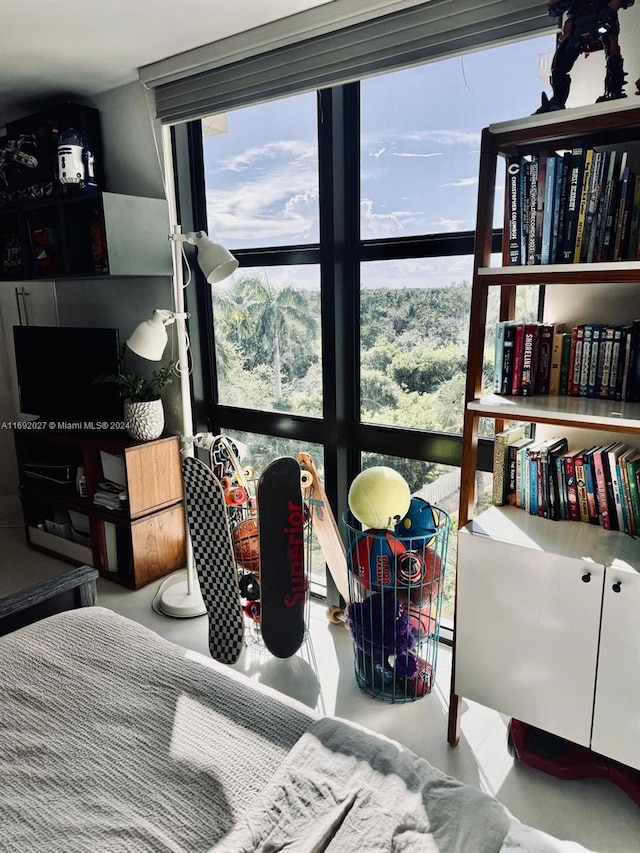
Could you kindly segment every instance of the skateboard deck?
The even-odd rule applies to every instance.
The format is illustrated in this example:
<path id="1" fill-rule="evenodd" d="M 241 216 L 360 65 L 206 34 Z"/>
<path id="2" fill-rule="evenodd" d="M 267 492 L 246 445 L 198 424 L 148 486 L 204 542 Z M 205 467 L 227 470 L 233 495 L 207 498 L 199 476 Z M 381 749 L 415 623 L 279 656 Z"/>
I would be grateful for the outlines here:
<path id="1" fill-rule="evenodd" d="M 297 459 L 303 471 L 311 474 L 311 479 L 304 489 L 304 499 L 308 504 L 312 519 L 313 529 L 332 577 L 341 596 L 347 605 L 350 599 L 345 548 L 336 521 L 327 498 L 323 485 L 311 456 L 306 453 L 297 453 Z"/>
<path id="2" fill-rule="evenodd" d="M 306 604 L 308 595 L 304 561 L 304 512 L 301 489 L 299 464 L 294 457 L 281 457 L 267 466 L 258 480 L 257 493 L 260 557 L 261 632 L 264 645 L 275 657 L 288 658 L 295 654 L 304 641 Z"/>
<path id="3" fill-rule="evenodd" d="M 211 656 L 222 663 L 231 664 L 236 662 L 242 650 L 243 642 L 244 622 L 238 583 L 238 575 L 232 549 L 224 494 L 219 481 L 204 463 L 194 457 L 186 457 L 182 463 L 187 521 L 192 545 L 194 561 L 209 622 L 209 648 Z"/>

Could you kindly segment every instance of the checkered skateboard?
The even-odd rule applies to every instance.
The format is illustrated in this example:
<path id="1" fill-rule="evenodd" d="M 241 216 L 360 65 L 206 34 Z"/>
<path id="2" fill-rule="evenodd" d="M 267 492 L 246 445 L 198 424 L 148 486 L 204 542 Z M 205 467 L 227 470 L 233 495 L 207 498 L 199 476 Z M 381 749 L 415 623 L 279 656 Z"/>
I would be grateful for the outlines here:
<path id="1" fill-rule="evenodd" d="M 222 663 L 231 664 L 236 662 L 242 650 L 244 623 L 238 584 L 238 576 L 232 549 L 224 495 L 219 481 L 205 464 L 193 457 L 186 457 L 182 464 L 185 495 L 186 514 L 198 578 L 209 621 L 209 647 L 211 656 Z"/>
<path id="2" fill-rule="evenodd" d="M 308 587 L 305 571 L 304 520 L 299 464 L 292 456 L 277 459 L 265 468 L 258 482 L 257 493 L 260 553 L 261 632 L 265 646 L 275 657 L 288 658 L 295 654 L 304 640 L 306 607 Z"/>

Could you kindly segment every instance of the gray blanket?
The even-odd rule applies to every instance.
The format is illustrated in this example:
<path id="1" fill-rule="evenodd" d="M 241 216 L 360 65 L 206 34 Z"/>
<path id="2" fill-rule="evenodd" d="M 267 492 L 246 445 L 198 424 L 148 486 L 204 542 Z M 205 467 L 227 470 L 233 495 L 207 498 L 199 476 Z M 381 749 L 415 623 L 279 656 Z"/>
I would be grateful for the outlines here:
<path id="1" fill-rule="evenodd" d="M 428 762 L 386 740 L 338 720 L 322 719 L 301 738 L 266 789 L 227 837 L 213 848 L 214 853 L 387 853 L 499 853 L 510 825 L 509 815 L 497 801 L 473 787 L 465 785 L 433 768 Z"/>
<path id="2" fill-rule="evenodd" d="M 203 665 L 182 648 L 164 640 L 146 628 L 102 608 L 87 608 L 59 615 L 0 639 L 0 853 L 195 853 L 207 850 L 228 831 L 271 778 L 284 757 L 313 721 L 312 714 L 276 701 L 220 665 Z"/>

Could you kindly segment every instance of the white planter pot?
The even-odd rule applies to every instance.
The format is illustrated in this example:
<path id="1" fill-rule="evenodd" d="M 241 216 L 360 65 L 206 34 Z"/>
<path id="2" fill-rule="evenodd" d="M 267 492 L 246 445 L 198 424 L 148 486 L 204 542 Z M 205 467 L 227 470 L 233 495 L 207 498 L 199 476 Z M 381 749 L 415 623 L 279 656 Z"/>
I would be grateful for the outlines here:
<path id="1" fill-rule="evenodd" d="M 124 403 L 124 416 L 128 434 L 133 438 L 140 441 L 150 441 L 160 437 L 164 428 L 164 413 L 162 399 L 140 402 L 127 399 Z"/>

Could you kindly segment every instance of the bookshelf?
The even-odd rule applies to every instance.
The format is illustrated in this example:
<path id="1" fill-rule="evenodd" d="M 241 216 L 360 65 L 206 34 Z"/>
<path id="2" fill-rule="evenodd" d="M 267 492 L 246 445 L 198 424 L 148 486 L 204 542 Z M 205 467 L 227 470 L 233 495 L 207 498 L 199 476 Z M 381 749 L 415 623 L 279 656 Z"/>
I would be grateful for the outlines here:
<path id="1" fill-rule="evenodd" d="M 514 507 L 495 507 L 475 515 L 479 419 L 493 418 L 497 434 L 507 422 L 531 421 L 540 439 L 558 435 L 587 436 L 591 443 L 622 439 L 640 448 L 640 403 L 573 396 L 548 395 L 522 396 L 484 395 L 482 388 L 488 296 L 492 287 L 500 292 L 499 320 L 515 320 L 516 289 L 530 284 L 544 287 L 545 323 L 628 323 L 640 316 L 640 261 L 628 260 L 606 262 L 511 265 L 506 230 L 502 266 L 491 267 L 491 244 L 496 184 L 504 179 L 506 158 L 570 149 L 577 145 L 599 149 L 628 149 L 640 173 L 640 108 L 632 99 L 609 110 L 603 105 L 520 119 L 488 127 L 482 133 L 462 452 L 454 648 L 448 735 L 450 745 L 458 743 L 463 696 L 639 769 L 640 746 L 636 744 L 640 721 L 640 645 L 637 632 L 637 614 L 640 610 L 640 542 L 625 534 L 580 522 L 535 517 Z M 585 305 L 594 316 L 584 317 Z"/>
<path id="2" fill-rule="evenodd" d="M 56 556 L 70 563 L 94 566 L 101 576 L 128 587 L 136 589 L 184 565 L 186 543 L 180 449 L 177 437 L 170 436 L 147 442 L 137 442 L 122 433 L 103 432 L 16 430 L 15 440 L 20 480 L 20 492 L 27 543 L 30 547 Z M 116 493 L 126 489 L 126 498 L 114 508 L 98 502 L 104 480 L 117 483 Z M 79 493 L 75 479 L 80 466 L 85 470 L 86 494 Z M 48 476 L 35 478 L 30 473 L 36 466 Z M 57 473 L 62 469 L 70 471 L 69 480 Z"/>

